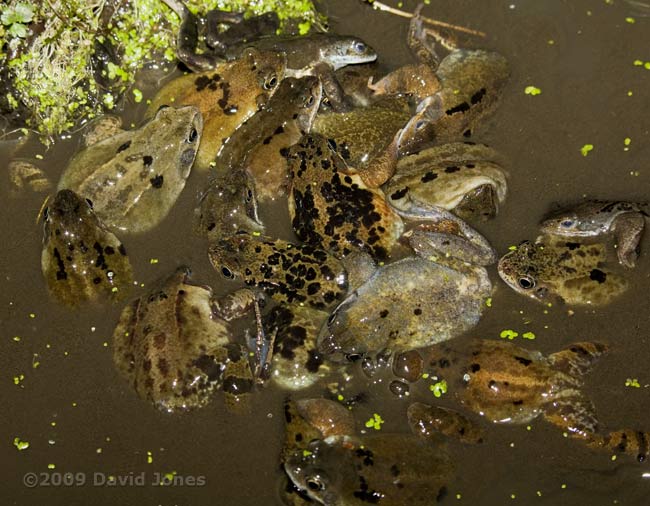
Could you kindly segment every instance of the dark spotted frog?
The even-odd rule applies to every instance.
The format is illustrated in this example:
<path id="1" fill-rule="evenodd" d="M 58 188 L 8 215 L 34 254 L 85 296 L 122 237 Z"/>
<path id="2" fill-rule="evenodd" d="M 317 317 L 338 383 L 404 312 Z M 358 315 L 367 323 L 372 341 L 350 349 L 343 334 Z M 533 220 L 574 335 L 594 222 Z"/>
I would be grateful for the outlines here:
<path id="1" fill-rule="evenodd" d="M 502 280 L 515 291 L 543 303 L 563 302 L 568 304 L 605 305 L 626 291 L 629 285 L 625 278 L 608 268 L 608 249 L 605 244 L 577 242 L 562 238 L 547 237 L 536 243 L 525 241 L 499 259 L 498 271 Z"/>
<path id="2" fill-rule="evenodd" d="M 190 269 L 181 266 L 170 276 L 125 307 L 113 334 L 113 357 L 117 368 L 141 397 L 160 409 L 168 412 L 181 411 L 201 407 L 209 402 L 215 389 L 225 391 L 227 406 L 234 411 L 246 410 L 247 397 L 254 383 L 247 349 L 234 341 L 229 321 L 247 312 L 253 303 L 255 296 L 247 290 L 236 292 L 221 299 L 215 298 L 210 287 L 195 284 L 190 281 Z"/>
<path id="3" fill-rule="evenodd" d="M 93 202 L 95 212 L 105 225 L 116 231 L 142 232 L 157 226 L 168 213 L 184 187 L 194 161 L 201 138 L 203 123 L 200 112 L 193 105 L 179 108 L 169 107 L 160 109 L 155 116 L 138 129 L 118 132 L 85 148 L 72 159 L 58 183 L 58 190 L 70 189 Z"/>
<path id="4" fill-rule="evenodd" d="M 570 238 L 599 237 L 610 234 L 614 236 L 616 242 L 618 261 L 626 267 L 633 268 L 639 253 L 639 245 L 645 226 L 645 219 L 650 213 L 649 203 L 643 203 L 619 201 L 605 201 L 595 200 L 585 202 L 557 211 L 543 221 L 541 225 L 541 231 L 548 234 Z"/>
<path id="5" fill-rule="evenodd" d="M 80 303 L 106 297 L 117 300 L 126 295 L 132 285 L 132 270 L 125 248 L 118 238 L 102 223 L 93 210 L 92 202 L 88 199 L 83 198 L 71 190 L 60 190 L 44 211 L 44 234 L 41 261 L 42 271 L 51 294 L 65 305 L 74 306 Z"/>

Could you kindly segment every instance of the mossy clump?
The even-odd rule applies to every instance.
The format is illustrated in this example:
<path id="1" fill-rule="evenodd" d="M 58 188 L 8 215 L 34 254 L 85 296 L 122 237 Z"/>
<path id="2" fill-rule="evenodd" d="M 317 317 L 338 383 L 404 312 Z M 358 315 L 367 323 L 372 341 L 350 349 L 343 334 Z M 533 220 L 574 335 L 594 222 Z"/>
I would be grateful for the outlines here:
<path id="1" fill-rule="evenodd" d="M 175 57 L 175 39 L 181 20 L 160 0 L 52 0 L 45 2 L 34 0 L 9 0 L 0 6 L 0 113 L 14 126 L 26 127 L 39 133 L 46 144 L 52 142 L 55 136 L 67 131 L 80 122 L 117 107 L 119 99 L 134 82 L 136 72 L 149 62 L 160 60 L 174 61 Z M 275 10 L 285 28 L 291 22 L 304 34 L 313 25 L 322 26 L 324 19 L 316 10 L 312 0 L 189 0 L 186 5 L 195 13 L 204 13 L 214 8 L 244 12 L 249 16 Z"/>

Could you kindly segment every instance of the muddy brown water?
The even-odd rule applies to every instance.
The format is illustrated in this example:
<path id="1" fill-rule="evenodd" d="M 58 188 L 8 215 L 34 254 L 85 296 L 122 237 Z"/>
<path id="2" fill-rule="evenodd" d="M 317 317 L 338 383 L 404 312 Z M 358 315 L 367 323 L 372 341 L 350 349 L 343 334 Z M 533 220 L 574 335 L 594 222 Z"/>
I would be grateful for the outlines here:
<path id="1" fill-rule="evenodd" d="M 113 367 L 109 340 L 122 307 L 104 305 L 70 312 L 49 299 L 40 271 L 41 227 L 34 222 L 44 195 L 9 196 L 6 178 L 0 187 L 2 246 L 1 254 L 0 367 L 3 414 L 0 418 L 2 504 L 189 505 L 247 506 L 280 504 L 276 491 L 281 473 L 278 460 L 283 431 L 282 402 L 286 393 L 270 387 L 255 395 L 252 414 L 243 417 L 227 413 L 219 396 L 206 408 L 187 414 L 163 414 L 139 399 Z M 504 154 L 510 175 L 508 200 L 495 220 L 480 227 L 500 253 L 524 239 L 535 239 L 538 220 L 556 203 L 590 197 L 649 200 L 650 194 L 650 71 L 633 64 L 634 60 L 650 61 L 650 18 L 636 17 L 634 25 L 624 19 L 634 13 L 629 5 L 619 0 L 525 1 L 475 0 L 435 1 L 424 9 L 425 15 L 483 30 L 489 34 L 485 40 L 460 37 L 464 45 L 497 50 L 508 58 L 513 72 L 499 109 L 474 136 Z M 489 430 L 486 444 L 475 447 L 450 444 L 458 470 L 443 504 L 492 505 L 644 505 L 650 503 L 650 466 L 587 449 L 538 419 L 527 426 L 490 425 L 478 419 Z M 576 340 L 601 340 L 612 348 L 587 377 L 585 388 L 603 425 L 614 428 L 630 427 L 650 429 L 650 297 L 650 242 L 646 233 L 637 269 L 630 273 L 633 287 L 621 298 L 605 308 L 576 308 L 572 316 L 565 307 L 545 308 L 510 291 L 490 269 L 496 287 L 492 307 L 469 336 L 498 339 L 502 329 L 535 332 L 535 341 L 517 340 L 517 344 L 551 353 Z M 156 231 L 142 236 L 124 236 L 138 281 L 148 285 L 181 263 L 193 267 L 194 278 L 224 292 L 236 287 L 210 268 L 204 242 L 190 234 L 189 220 L 205 175 L 194 173 L 174 210 Z M 335 31 L 360 35 L 376 49 L 386 70 L 411 60 L 405 41 L 408 22 L 349 0 L 323 2 Z M 368 401 L 355 410 L 360 426 L 375 411 L 385 420 L 383 431 L 406 431 L 406 401 L 393 397 L 385 382 L 366 386 Z M 56 180 L 78 141 L 65 140 L 46 153 L 40 145 L 28 147 L 28 154 L 44 153 L 45 159 L 37 162 Z M 264 215 L 273 232 L 287 236 L 286 210 Z M 171 473 L 186 478 L 183 485 L 161 487 L 152 485 L 157 473 Z M 49 486 L 26 487 L 25 473 L 50 474 Z M 102 476 L 126 477 L 127 484 L 110 487 L 100 485 Z M 411 399 L 434 400 L 424 384 L 414 389 Z M 73 473 L 75 485 L 56 484 L 58 473 Z M 543 90 L 537 97 L 523 93 L 528 84 Z M 31 445 L 19 452 L 13 444 L 15 437 Z M 638 378 L 640 388 L 625 387 L 626 378 Z M 595 146 L 586 158 L 579 152 L 584 143 Z M 131 107 L 126 116 L 136 120 L 143 110 Z M 0 152 L 3 167 L 10 160 L 7 148 Z M 321 387 L 299 395 L 320 395 Z M 440 401 L 454 407 L 450 394 Z M 628 151 L 624 151 L 624 138 L 632 139 Z M 13 377 L 25 375 L 17 386 Z M 403 2 L 412 11 L 415 2 Z"/>

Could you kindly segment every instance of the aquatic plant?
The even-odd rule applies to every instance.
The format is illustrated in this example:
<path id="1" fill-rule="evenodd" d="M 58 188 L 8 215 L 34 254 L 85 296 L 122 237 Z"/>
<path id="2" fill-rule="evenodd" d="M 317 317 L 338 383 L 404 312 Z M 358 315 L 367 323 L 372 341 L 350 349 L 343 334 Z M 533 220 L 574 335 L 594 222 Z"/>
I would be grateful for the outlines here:
<path id="1" fill-rule="evenodd" d="M 0 113 L 12 123 L 37 131 L 47 145 L 58 135 L 69 130 L 80 122 L 117 107 L 120 99 L 133 85 L 137 71 L 153 61 L 174 61 L 175 36 L 181 20 L 160 0 L 9 0 L 0 6 Z M 186 5 L 195 13 L 217 8 L 245 12 L 248 16 L 273 10 L 277 12 L 284 28 L 292 21 L 302 34 L 313 25 L 323 26 L 324 19 L 316 10 L 311 0 L 189 0 Z M 142 92 L 132 88 L 135 101 L 141 100 Z"/>

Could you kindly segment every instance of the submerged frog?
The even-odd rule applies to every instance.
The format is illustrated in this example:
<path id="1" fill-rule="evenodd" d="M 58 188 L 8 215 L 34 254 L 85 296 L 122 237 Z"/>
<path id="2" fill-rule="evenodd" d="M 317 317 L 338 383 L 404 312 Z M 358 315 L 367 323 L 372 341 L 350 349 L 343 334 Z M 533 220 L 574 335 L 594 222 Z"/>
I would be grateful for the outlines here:
<path id="1" fill-rule="evenodd" d="M 605 448 L 635 456 L 640 460 L 647 458 L 649 450 L 648 433 L 633 431 L 628 429 L 609 432 L 600 431 L 592 403 L 582 394 L 583 375 L 587 373 L 594 363 L 608 348 L 603 344 L 586 342 L 572 344 L 564 350 L 545 356 L 537 351 L 531 351 L 505 341 L 475 339 L 467 343 L 446 343 L 432 347 L 426 354 L 427 372 L 445 380 L 449 386 L 449 390 L 465 407 L 495 423 L 525 424 L 541 415 L 550 423 L 558 427 L 574 438 L 584 440 L 589 446 Z M 418 426 L 421 431 L 425 423 Z"/>
<path id="2" fill-rule="evenodd" d="M 237 169 L 212 177 L 209 182 L 208 187 L 202 195 L 199 204 L 195 210 L 195 229 L 197 234 L 208 238 L 210 243 L 223 239 L 239 231 L 243 231 L 251 233 L 260 233 L 265 229 L 259 218 L 258 211 L 258 203 L 254 183 L 248 171 Z"/>
<path id="3" fill-rule="evenodd" d="M 253 303 L 254 295 L 247 290 L 236 292 L 219 300 L 215 299 L 209 287 L 190 283 L 190 269 L 181 266 L 169 277 L 124 308 L 113 335 L 114 361 L 119 371 L 132 385 L 140 397 L 153 403 L 157 408 L 170 412 L 201 407 L 210 401 L 213 390 L 219 388 L 225 391 L 227 406 L 235 412 L 246 408 L 246 396 L 252 389 L 254 382 L 246 348 L 232 341 L 233 333 L 228 322 L 246 313 Z"/>
<path id="4" fill-rule="evenodd" d="M 132 272 L 130 263 L 123 245 L 119 240 L 99 219 L 93 211 L 91 200 L 82 198 L 71 190 L 60 190 L 52 201 L 44 211 L 44 235 L 41 261 L 42 271 L 51 294 L 64 304 L 74 306 L 82 302 L 97 299 L 101 296 L 118 299 L 127 294 L 132 282 Z"/>
<path id="5" fill-rule="evenodd" d="M 212 245 L 209 251 L 210 260 L 214 267 L 226 277 L 243 279 L 247 285 L 260 287 L 269 296 L 281 302 L 306 304 L 317 309 L 326 309 L 330 307 L 344 296 L 348 286 L 346 270 L 338 259 L 325 250 L 315 246 L 296 244 L 280 239 L 272 239 L 263 236 L 258 237 L 245 233 L 239 233 L 223 239 Z"/>
<path id="6" fill-rule="evenodd" d="M 587 244 L 560 239 L 549 239 L 536 243 L 525 241 L 502 257 L 498 264 L 498 272 L 503 281 L 517 292 L 544 303 L 557 301 L 572 304 L 605 305 L 628 289 L 628 280 L 606 268 L 608 255 L 606 245 L 599 243 Z"/>
<path id="7" fill-rule="evenodd" d="M 426 149 L 402 158 L 398 161 L 395 175 L 383 187 L 391 205 L 402 211 L 414 212 L 417 208 L 436 206 L 451 210 L 462 218 L 474 218 L 487 219 L 495 216 L 501 203 L 505 200 L 507 189 L 506 175 L 496 160 L 499 158 L 495 151 L 485 145 L 469 143 L 450 143 Z"/>
<path id="8" fill-rule="evenodd" d="M 619 262 L 626 267 L 633 268 L 639 253 L 639 245 L 645 226 L 645 217 L 650 215 L 650 204 L 620 201 L 605 201 L 595 200 L 587 201 L 555 213 L 544 220 L 541 225 L 542 232 L 563 237 L 598 237 L 612 233 L 615 237 Z"/>
<path id="9" fill-rule="evenodd" d="M 309 132 L 320 103 L 322 94 L 322 86 L 318 78 L 313 76 L 307 76 L 299 79 L 285 78 L 274 95 L 270 99 L 265 108 L 257 112 L 237 129 L 224 146 L 216 162 L 218 173 L 233 170 L 246 170 L 254 182 L 258 199 L 262 201 L 274 199 L 285 194 L 288 184 L 287 163 L 282 153 L 301 138 L 304 134 Z"/>
<path id="10" fill-rule="evenodd" d="M 330 314 L 328 312 L 297 304 L 281 304 L 271 309 L 263 318 L 263 326 L 266 334 L 269 335 L 275 332 L 275 337 L 271 368 L 271 380 L 280 387 L 289 390 L 301 390 L 311 386 L 324 377 L 331 373 L 333 369 L 322 354 L 317 350 L 316 341 L 320 328 Z"/>
<path id="11" fill-rule="evenodd" d="M 203 117 L 203 136 L 196 159 L 196 167 L 201 170 L 206 169 L 219 153 L 224 143 L 238 127 L 266 103 L 277 89 L 285 74 L 286 63 L 284 55 L 271 51 L 261 51 L 251 48 L 244 51 L 240 58 L 229 62 L 223 62 L 211 70 L 196 74 L 190 74 L 179 77 L 169 82 L 157 93 L 148 109 L 148 114 L 153 114 L 161 105 L 192 105 L 199 109 Z"/>
<path id="12" fill-rule="evenodd" d="M 388 506 L 427 505 L 441 501 L 447 494 L 447 484 L 453 473 L 453 465 L 443 445 L 434 445 L 415 436 L 406 434 L 380 434 L 356 438 L 340 437 L 313 440 L 305 450 L 296 450 L 285 459 L 284 469 L 294 484 L 316 502 L 329 506 L 350 506 L 376 504 Z"/>
<path id="13" fill-rule="evenodd" d="M 458 218 L 448 218 L 435 224 L 437 230 L 413 231 L 409 239 L 411 246 L 419 256 L 405 258 L 379 268 L 368 280 L 350 294 L 333 312 L 321 331 L 318 343 L 319 348 L 323 353 L 351 355 L 375 353 L 385 349 L 396 352 L 423 347 L 453 338 L 477 324 L 483 311 L 485 299 L 491 295 L 492 287 L 487 271 L 483 266 L 493 262 L 496 258 L 492 249 L 478 234 L 475 238 L 467 225 L 460 225 Z"/>
<path id="14" fill-rule="evenodd" d="M 183 189 L 190 172 L 200 142 L 203 123 L 200 112 L 194 106 L 176 108 L 170 107 L 161 108 L 154 117 L 138 129 L 118 133 L 87 147 L 73 158 L 60 179 L 58 189 L 70 189 L 93 202 L 95 213 L 110 229 L 131 232 L 142 232 L 157 226 L 168 213 Z"/>
<path id="15" fill-rule="evenodd" d="M 318 134 L 308 134 L 287 151 L 291 184 L 289 202 L 289 208 L 293 228 L 298 238 L 306 242 L 332 251 L 339 256 L 344 256 L 355 250 L 366 250 L 379 259 L 386 259 L 403 230 L 402 219 L 386 202 L 383 192 L 365 184 L 358 172 L 347 166 L 344 160 L 333 148 L 333 143 Z"/>

